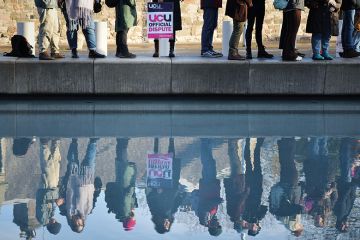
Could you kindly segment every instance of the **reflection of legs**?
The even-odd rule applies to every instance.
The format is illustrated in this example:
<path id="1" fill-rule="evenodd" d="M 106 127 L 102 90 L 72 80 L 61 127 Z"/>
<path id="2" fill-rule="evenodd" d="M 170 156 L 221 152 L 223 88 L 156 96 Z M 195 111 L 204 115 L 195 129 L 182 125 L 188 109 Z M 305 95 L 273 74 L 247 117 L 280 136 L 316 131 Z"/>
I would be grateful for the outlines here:
<path id="1" fill-rule="evenodd" d="M 116 152 L 116 159 L 115 163 L 116 171 L 116 182 L 120 182 L 124 177 L 125 166 L 128 162 L 127 150 L 128 146 L 129 139 L 125 138 L 119 138 L 117 139 Z"/>
<path id="2" fill-rule="evenodd" d="M 60 140 L 51 140 L 50 145 L 49 144 L 49 140 L 45 139 L 40 139 L 41 146 L 40 147 L 40 162 L 41 166 L 43 183 L 45 188 L 53 188 L 57 187 L 59 180 L 60 163 L 61 159 L 60 150 L 59 151 Z"/>
<path id="3" fill-rule="evenodd" d="M 262 145 L 264 141 L 264 138 L 257 138 L 257 141 L 254 153 L 254 174 L 257 176 L 262 176 L 261 161 L 260 157 L 261 149 Z"/>
<path id="4" fill-rule="evenodd" d="M 159 140 L 160 139 L 156 138 L 154 140 L 154 153 L 158 153 L 159 151 Z"/>
<path id="5" fill-rule="evenodd" d="M 90 169 L 95 170 L 95 163 L 96 155 L 97 139 L 90 139 L 89 143 L 87 148 L 85 157 L 82 163 L 82 166 L 86 166 L 92 168 Z"/>
<path id="6" fill-rule="evenodd" d="M 70 144 L 67 156 L 67 161 L 68 159 L 69 164 L 72 163 L 74 163 L 79 164 L 78 153 L 78 146 L 77 139 L 75 138 L 73 138 L 71 143 Z"/>
<path id="7" fill-rule="evenodd" d="M 200 155 L 202 166 L 202 177 L 204 181 L 211 181 L 216 179 L 216 163 L 212 155 L 212 150 L 211 143 L 210 139 L 201 139 L 201 157 Z"/>
<path id="8" fill-rule="evenodd" d="M 174 138 L 170 138 L 169 140 L 169 144 L 168 151 L 169 153 L 173 153 L 173 186 L 176 186 L 178 183 L 180 178 L 181 166 L 181 160 L 180 158 L 176 158 L 175 149 Z"/>
<path id="9" fill-rule="evenodd" d="M 291 186 L 296 186 L 297 184 L 298 179 L 298 175 L 294 160 L 295 152 L 295 139 L 293 138 L 282 138 L 278 140 L 279 158 L 281 170 L 280 168 L 280 182 L 283 183 L 287 184 Z"/>
<path id="10" fill-rule="evenodd" d="M 5 152 L 5 146 L 4 148 L 5 143 L 1 137 L 0 140 L 0 175 L 4 173 L 4 168 Z"/>
<path id="11" fill-rule="evenodd" d="M 246 165 L 242 158 L 243 158 L 244 154 L 244 146 L 240 147 L 239 145 L 245 142 L 244 141 L 243 139 L 229 139 L 228 142 L 228 155 L 230 160 L 231 170 L 231 175 L 234 176 L 242 174 L 245 174 L 245 167 Z"/>

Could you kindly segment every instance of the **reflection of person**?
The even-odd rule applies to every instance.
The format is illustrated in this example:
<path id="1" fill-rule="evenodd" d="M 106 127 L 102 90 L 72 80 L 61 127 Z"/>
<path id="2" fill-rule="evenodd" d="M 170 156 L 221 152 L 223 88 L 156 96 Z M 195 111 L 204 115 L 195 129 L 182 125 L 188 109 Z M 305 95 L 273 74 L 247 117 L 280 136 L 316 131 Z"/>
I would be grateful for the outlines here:
<path id="1" fill-rule="evenodd" d="M 18 226 L 19 226 L 21 232 L 20 235 L 21 238 L 25 238 L 26 240 L 30 240 L 36 237 L 36 229 L 40 227 L 41 225 L 37 220 L 35 214 L 36 203 L 35 200 L 31 199 L 26 203 L 15 204 L 13 210 L 13 218 L 14 216 L 13 222 Z"/>
<path id="2" fill-rule="evenodd" d="M 220 196 L 220 181 L 216 177 L 216 164 L 215 160 L 212 155 L 212 148 L 210 139 L 201 139 L 201 153 L 202 173 L 202 177 L 199 183 L 199 189 L 196 194 L 198 195 L 198 205 L 196 210 L 195 208 L 195 212 L 199 219 L 200 224 L 208 228 L 209 234 L 213 236 L 219 236 L 222 232 L 222 228 L 220 224 L 216 215 L 218 210 L 218 206 L 223 200 Z"/>
<path id="3" fill-rule="evenodd" d="M 28 151 L 30 147 L 36 140 L 35 138 L 15 138 L 13 141 L 13 154 L 18 157 L 23 157 Z"/>
<path id="4" fill-rule="evenodd" d="M 170 137 L 169 142 L 168 153 L 173 153 L 173 163 L 172 188 L 146 188 L 146 197 L 149 208 L 152 216 L 152 220 L 155 226 L 155 230 L 159 233 L 162 234 L 170 231 L 172 225 L 175 219 L 174 216 L 178 209 L 182 201 L 182 195 L 179 188 L 179 183 L 181 167 L 181 160 L 178 158 L 176 158 L 175 149 L 174 139 Z M 158 153 L 158 139 L 155 139 L 154 153 Z"/>
<path id="5" fill-rule="evenodd" d="M 302 190 L 298 182 L 298 173 L 294 162 L 295 150 L 295 138 L 281 138 L 278 142 L 280 168 L 280 182 L 274 185 L 271 189 L 269 200 L 270 206 L 270 212 L 285 224 L 295 236 L 300 236 L 303 231 L 303 225 L 301 224 L 301 220 L 302 204 L 301 206 Z"/>
<path id="6" fill-rule="evenodd" d="M 94 184 L 95 177 L 94 179 L 96 160 L 96 156 L 97 138 L 91 138 L 89 141 L 84 159 L 80 165 L 78 157 L 78 146 L 77 139 L 73 139 L 70 145 L 67 158 L 68 158 L 68 166 L 65 183 L 66 189 L 65 196 L 65 205 L 67 221 L 73 231 L 79 233 L 83 231 L 85 224 L 86 218 L 91 212 L 94 206 L 94 194 L 96 196 Z"/>
<path id="7" fill-rule="evenodd" d="M 305 190 L 307 194 L 305 201 L 305 210 L 314 217 L 314 224 L 318 227 L 324 227 L 327 219 L 330 214 L 331 213 L 337 199 L 337 192 L 335 180 L 336 170 L 336 161 L 331 161 L 328 149 L 328 138 L 311 138 L 308 144 L 308 152 L 307 157 L 304 162 L 304 169 L 306 180 L 306 185 Z"/>
<path id="8" fill-rule="evenodd" d="M 348 217 L 353 207 L 356 196 L 356 190 L 359 180 L 360 175 L 359 168 L 360 163 L 358 159 L 359 142 L 355 139 L 347 138 L 341 139 L 340 154 L 340 159 L 341 175 L 340 180 L 338 184 L 338 191 L 339 193 L 338 200 L 335 205 L 334 212 L 337 218 L 336 227 L 340 232 L 344 232 L 348 231 L 349 224 L 348 223 Z"/>
<path id="9" fill-rule="evenodd" d="M 59 148 L 60 144 L 60 140 L 56 139 L 52 140 L 44 139 L 40 139 L 40 159 L 42 174 L 42 178 L 41 185 L 37 192 L 36 197 L 36 216 L 38 221 L 44 226 L 46 226 L 49 232 L 54 235 L 58 234 L 61 228 L 61 224 L 57 222 L 55 218 L 54 218 L 56 206 L 57 204 L 61 205 L 63 201 L 59 199 L 59 192 L 58 185 L 59 181 L 60 165 L 61 157 Z"/>
<path id="10" fill-rule="evenodd" d="M 136 223 L 134 210 L 137 206 L 137 201 L 135 191 L 136 171 L 136 167 L 135 163 L 128 161 L 127 151 L 129 139 L 119 138 L 117 141 L 116 149 L 115 170 L 115 174 L 116 178 L 115 182 L 110 182 L 106 184 L 105 198 L 106 204 L 107 202 L 108 212 L 114 213 L 116 218 L 122 223 L 125 231 L 129 231 L 133 229 Z"/>

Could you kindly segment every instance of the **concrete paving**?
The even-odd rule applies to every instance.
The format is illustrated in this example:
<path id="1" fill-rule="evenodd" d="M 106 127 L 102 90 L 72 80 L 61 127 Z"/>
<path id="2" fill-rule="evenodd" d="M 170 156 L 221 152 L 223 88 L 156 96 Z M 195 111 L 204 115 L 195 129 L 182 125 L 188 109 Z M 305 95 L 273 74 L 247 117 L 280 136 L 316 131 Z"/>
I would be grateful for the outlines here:
<path id="1" fill-rule="evenodd" d="M 249 61 L 228 61 L 226 57 L 213 59 L 203 58 L 196 54 L 182 54 L 172 59 L 165 57 L 154 59 L 149 53 L 133 59 L 120 59 L 111 55 L 104 59 L 90 59 L 83 55 L 78 59 L 67 58 L 53 61 L 40 61 L 36 58 L 32 59 L 4 57 L 0 57 L 0 94 L 18 94 L 23 95 L 44 94 L 78 94 L 101 95 L 142 94 L 201 94 L 254 95 L 358 95 L 360 91 L 360 58 L 354 59 L 336 59 L 332 61 L 316 61 L 306 58 L 300 62 L 283 62 L 278 56 L 271 60 L 265 59 L 256 59 Z"/>

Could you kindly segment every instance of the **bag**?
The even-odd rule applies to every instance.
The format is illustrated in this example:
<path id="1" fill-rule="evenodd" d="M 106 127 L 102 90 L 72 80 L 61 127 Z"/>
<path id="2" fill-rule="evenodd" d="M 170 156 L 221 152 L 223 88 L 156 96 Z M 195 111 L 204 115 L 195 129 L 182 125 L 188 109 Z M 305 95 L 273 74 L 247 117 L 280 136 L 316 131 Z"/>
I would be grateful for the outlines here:
<path id="1" fill-rule="evenodd" d="M 274 8 L 279 10 L 283 10 L 287 7 L 288 3 L 288 0 L 274 0 L 273 4 Z"/>
<path id="2" fill-rule="evenodd" d="M 94 6 L 93 7 L 94 13 L 98 13 L 101 12 L 102 8 L 102 5 L 100 1 L 98 2 L 99 1 L 94 1 Z"/>
<path id="3" fill-rule="evenodd" d="M 4 56 L 19 57 L 31 58 L 35 57 L 32 53 L 32 48 L 33 48 L 28 42 L 24 36 L 20 35 L 15 35 L 11 38 L 11 42 L 12 50 L 10 53 L 5 53 Z"/>
<path id="4" fill-rule="evenodd" d="M 105 0 L 105 4 L 110 8 L 113 8 L 117 6 L 119 2 L 119 0 Z"/>

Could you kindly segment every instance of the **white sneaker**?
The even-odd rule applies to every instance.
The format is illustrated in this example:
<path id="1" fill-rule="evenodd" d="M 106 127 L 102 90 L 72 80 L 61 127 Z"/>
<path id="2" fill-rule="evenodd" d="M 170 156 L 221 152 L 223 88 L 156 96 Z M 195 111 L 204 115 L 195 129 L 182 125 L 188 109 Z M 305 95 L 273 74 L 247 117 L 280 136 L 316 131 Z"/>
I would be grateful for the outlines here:
<path id="1" fill-rule="evenodd" d="M 297 61 L 301 61 L 303 58 L 301 56 L 297 56 L 295 60 Z"/>

